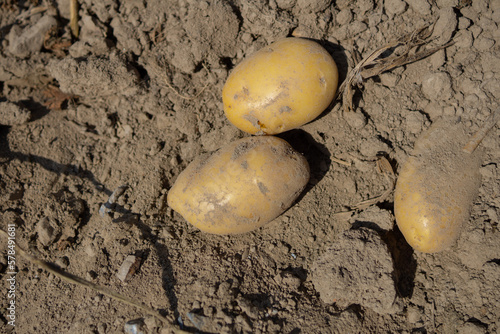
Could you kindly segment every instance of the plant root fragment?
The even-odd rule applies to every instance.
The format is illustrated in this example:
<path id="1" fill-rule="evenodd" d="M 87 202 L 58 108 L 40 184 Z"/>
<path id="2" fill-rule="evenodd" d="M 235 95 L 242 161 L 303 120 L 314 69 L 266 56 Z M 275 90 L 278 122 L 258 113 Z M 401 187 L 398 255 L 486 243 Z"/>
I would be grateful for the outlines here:
<path id="1" fill-rule="evenodd" d="M 348 73 L 346 78 L 339 88 L 336 98 L 342 95 L 344 111 L 346 112 L 354 110 L 353 102 L 353 98 L 355 91 L 355 85 L 359 88 L 366 79 L 376 76 L 382 73 L 407 64 L 415 62 L 451 45 L 455 42 L 451 41 L 442 45 L 432 46 L 425 48 L 433 41 L 432 35 L 434 24 L 419 29 L 396 40 L 391 42 L 384 46 L 379 48 L 372 52 L 366 57 L 357 63 L 355 67 Z M 391 51 L 389 55 L 384 54 Z"/>

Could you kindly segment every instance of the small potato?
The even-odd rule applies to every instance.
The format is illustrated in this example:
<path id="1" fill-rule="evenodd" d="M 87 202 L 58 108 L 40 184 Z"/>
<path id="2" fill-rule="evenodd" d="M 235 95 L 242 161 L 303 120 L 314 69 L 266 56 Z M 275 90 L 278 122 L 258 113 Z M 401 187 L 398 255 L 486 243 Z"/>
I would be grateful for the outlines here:
<path id="1" fill-rule="evenodd" d="M 327 108 L 334 98 L 338 83 L 338 72 L 336 64 L 328 52 L 317 43 L 310 40 L 298 38 L 285 38 L 270 45 L 260 50 L 244 60 L 233 69 L 224 86 L 222 94 L 225 113 L 230 122 L 243 131 L 252 134 L 277 134 L 300 126 L 311 121 L 317 117 Z"/>
<path id="2" fill-rule="evenodd" d="M 451 125 L 449 120 L 441 120 L 433 124 L 416 142 L 413 153 L 403 165 L 396 184 L 394 206 L 396 221 L 398 226 L 408 243 L 416 250 L 428 253 L 439 252 L 451 246 L 458 238 L 464 223 L 468 222 L 471 207 L 480 187 L 481 181 L 479 170 L 481 163 L 480 152 L 476 151 L 469 153 L 464 151 L 464 146 L 468 139 L 462 124 L 457 122 Z"/>
<path id="3" fill-rule="evenodd" d="M 305 158 L 294 150 L 287 142 L 279 138 L 270 136 L 242 138 L 224 147 L 209 156 L 204 156 L 194 160 L 178 177 L 175 183 L 168 193 L 167 200 L 170 207 L 179 213 L 191 224 L 203 231 L 216 234 L 237 234 L 252 231 L 271 221 L 287 209 L 304 189 L 310 177 L 309 166 Z"/>

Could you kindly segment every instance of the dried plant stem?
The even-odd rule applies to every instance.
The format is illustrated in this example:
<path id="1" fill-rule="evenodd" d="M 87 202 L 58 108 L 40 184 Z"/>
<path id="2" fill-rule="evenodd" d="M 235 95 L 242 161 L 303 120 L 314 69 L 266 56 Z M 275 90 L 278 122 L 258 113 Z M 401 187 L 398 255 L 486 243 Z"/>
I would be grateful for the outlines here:
<path id="1" fill-rule="evenodd" d="M 16 243 L 16 252 L 24 258 L 32 263 L 62 279 L 70 283 L 86 287 L 109 297 L 113 299 L 134 307 L 137 308 L 145 313 L 150 315 L 161 321 L 164 325 L 175 333 L 182 334 L 186 334 L 188 333 L 178 328 L 169 320 L 161 315 L 154 309 L 131 299 L 109 289 L 95 284 L 77 276 L 62 270 L 58 267 L 48 262 L 39 259 L 25 251 Z M 8 237 L 7 233 L 4 230 L 0 229 L 0 233 L 7 237 Z"/>
<path id="2" fill-rule="evenodd" d="M 78 0 L 70 0 L 70 26 L 72 34 L 74 38 L 78 38 L 79 36 L 79 27 L 78 23 L 79 19 L 78 14 Z"/>
<path id="3" fill-rule="evenodd" d="M 500 119 L 500 110 L 497 110 L 490 115 L 479 130 L 475 133 L 463 148 L 463 151 L 470 154 L 473 153 L 478 146 L 482 141 L 487 134 L 497 123 Z"/>
<path id="4" fill-rule="evenodd" d="M 350 167 L 351 165 L 351 163 L 347 161 L 342 160 L 335 157 L 330 157 L 330 158 L 332 161 L 345 166 Z"/>
<path id="5" fill-rule="evenodd" d="M 353 105 L 354 87 L 362 84 L 364 80 L 378 75 L 386 71 L 417 61 L 453 44 L 453 42 L 451 42 L 421 50 L 419 48 L 428 44 L 432 41 L 431 37 L 433 29 L 433 25 L 429 25 L 415 31 L 387 44 L 373 51 L 366 57 L 357 63 L 355 67 L 348 73 L 346 78 L 339 88 L 336 97 L 342 96 L 345 113 L 354 109 Z M 384 57 L 384 53 L 390 50 L 394 51 L 389 55 Z"/>
<path id="6" fill-rule="evenodd" d="M 379 196 L 358 203 L 351 208 L 355 210 L 359 210 L 367 208 L 378 203 L 382 202 L 387 199 L 393 190 L 396 182 L 396 176 L 392 167 L 389 161 L 383 156 L 379 156 L 377 162 L 377 167 L 379 172 L 383 174 L 390 184 L 388 188 L 384 192 L 384 193 Z"/>

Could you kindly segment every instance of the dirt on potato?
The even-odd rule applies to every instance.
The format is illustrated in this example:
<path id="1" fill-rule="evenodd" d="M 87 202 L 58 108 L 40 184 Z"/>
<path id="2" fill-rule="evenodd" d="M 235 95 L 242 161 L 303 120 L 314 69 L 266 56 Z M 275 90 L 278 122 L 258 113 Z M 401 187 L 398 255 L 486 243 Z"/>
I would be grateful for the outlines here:
<path id="1" fill-rule="evenodd" d="M 481 144 L 484 155 L 480 170 L 483 182 L 459 240 L 450 249 L 432 255 L 413 251 L 394 224 L 393 196 L 368 208 L 354 210 L 357 204 L 383 194 L 392 184 L 376 170 L 377 155 L 384 155 L 397 172 L 411 152 L 417 137 L 441 116 L 459 116 L 469 134 L 474 132 L 495 109 L 500 95 L 500 1 L 423 0 L 314 0 L 229 1 L 156 0 L 146 1 L 86 0 L 78 2 L 79 37 L 71 36 L 69 1 L 5 1 L 0 4 L 0 228 L 13 230 L 18 246 L 66 271 L 140 301 L 164 314 L 176 327 L 192 333 L 495 333 L 500 331 L 500 176 L 500 128 L 496 125 Z M 249 234 L 220 236 L 200 232 L 167 206 L 166 195 L 178 175 L 196 157 L 245 136 L 224 117 L 221 93 L 229 72 L 246 56 L 287 35 L 310 38 L 322 44 L 337 62 L 341 83 L 360 59 L 399 37 L 434 22 L 434 43 L 455 43 L 423 59 L 358 82 L 361 87 L 353 97 L 354 112 L 345 112 L 340 99 L 317 119 L 299 128 L 279 135 L 308 159 L 312 178 L 294 205 L 271 223 Z M 6 238 L 0 236 L 0 333 L 123 333 L 133 319 L 145 333 L 171 333 L 166 326 L 147 313 L 84 287 L 71 284 L 16 255 Z M 338 270 L 346 260 L 352 280 L 334 276 L 350 289 L 326 291 L 328 285 L 315 283 L 314 267 L 319 259 L 331 259 L 325 266 Z M 129 186 L 113 203 L 107 202 L 114 190 L 125 184 Z M 395 295 L 393 305 L 376 289 L 378 284 Z M 367 287 L 355 282 L 370 283 L 365 300 L 355 290 Z M 332 258 L 331 249 L 346 250 L 344 256 Z M 357 254 L 359 261 L 352 264 L 346 254 Z M 123 272 L 125 263 L 133 263 L 134 271 Z M 338 295 L 339 302 L 323 296 Z M 381 272 L 385 280 L 376 281 Z"/>

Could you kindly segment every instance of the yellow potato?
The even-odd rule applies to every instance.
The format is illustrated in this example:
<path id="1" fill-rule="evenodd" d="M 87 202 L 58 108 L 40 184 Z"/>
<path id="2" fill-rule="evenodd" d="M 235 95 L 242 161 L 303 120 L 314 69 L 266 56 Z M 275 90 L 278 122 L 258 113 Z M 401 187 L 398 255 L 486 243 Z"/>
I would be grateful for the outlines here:
<path id="1" fill-rule="evenodd" d="M 479 170 L 481 160 L 479 151 L 464 152 L 464 148 L 467 138 L 464 128 L 458 121 L 451 125 L 449 120 L 441 120 L 433 124 L 415 143 L 414 151 L 403 165 L 396 184 L 394 206 L 396 221 L 398 226 L 408 243 L 416 250 L 428 253 L 439 252 L 451 246 L 458 238 L 464 223 L 468 222 L 471 207 L 480 187 L 481 181 Z"/>
<path id="2" fill-rule="evenodd" d="M 233 69 L 224 86 L 222 94 L 225 113 L 230 122 L 240 129 L 251 134 L 277 134 L 300 126 L 311 121 L 321 114 L 333 100 L 338 84 L 338 72 L 336 64 L 328 52 L 321 46 L 315 42 L 306 39 L 296 38 L 285 38 L 270 45 L 260 50 L 244 60 Z"/>
<path id="3" fill-rule="evenodd" d="M 309 167 L 305 158 L 294 150 L 287 142 L 279 138 L 269 136 L 243 138 L 227 145 L 208 157 L 204 156 L 194 160 L 178 177 L 175 183 L 168 193 L 167 200 L 170 207 L 179 213 L 191 224 L 203 231 L 216 234 L 235 234 L 248 232 L 256 229 L 271 221 L 288 208 L 303 190 L 309 179 Z"/>

